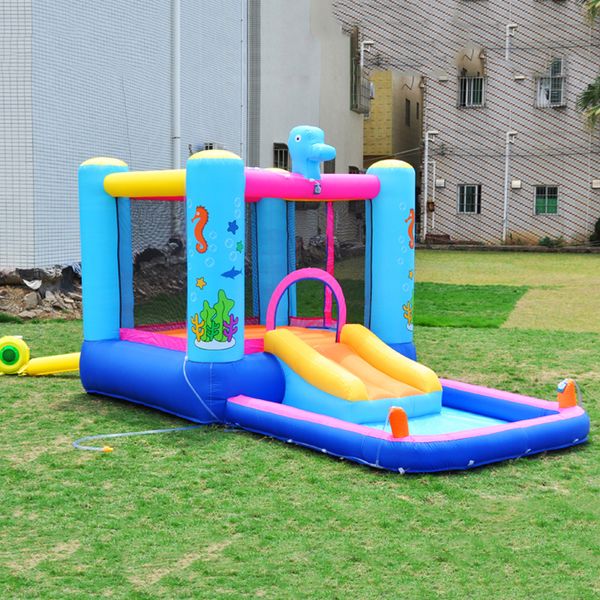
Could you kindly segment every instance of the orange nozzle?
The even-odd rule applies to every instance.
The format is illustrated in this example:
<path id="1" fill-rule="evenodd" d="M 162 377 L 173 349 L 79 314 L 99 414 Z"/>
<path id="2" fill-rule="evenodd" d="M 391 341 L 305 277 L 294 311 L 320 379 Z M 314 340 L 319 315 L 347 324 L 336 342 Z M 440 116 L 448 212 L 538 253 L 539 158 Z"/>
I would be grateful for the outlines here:
<path id="1" fill-rule="evenodd" d="M 567 378 L 560 382 L 557 389 L 557 400 L 560 408 L 569 408 L 577 406 L 577 391 L 575 381 L 572 379 Z"/>
<path id="2" fill-rule="evenodd" d="M 389 420 L 392 431 L 392 436 L 395 438 L 403 438 L 409 435 L 408 419 L 405 411 L 400 407 L 391 407 L 389 413 Z"/>

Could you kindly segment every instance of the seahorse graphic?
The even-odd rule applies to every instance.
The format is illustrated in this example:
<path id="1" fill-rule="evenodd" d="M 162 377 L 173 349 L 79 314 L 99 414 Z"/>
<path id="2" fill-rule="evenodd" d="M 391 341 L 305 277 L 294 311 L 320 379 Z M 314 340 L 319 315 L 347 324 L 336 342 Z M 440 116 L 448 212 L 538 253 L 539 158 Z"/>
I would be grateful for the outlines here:
<path id="1" fill-rule="evenodd" d="M 204 253 L 207 251 L 208 245 L 205 238 L 204 239 L 203 231 L 209 219 L 209 212 L 202 206 L 196 207 L 196 211 L 192 221 L 198 220 L 194 230 L 194 234 L 197 241 L 196 248 L 199 253 Z"/>
<path id="2" fill-rule="evenodd" d="M 414 250 L 415 244 L 414 234 L 415 218 L 415 210 L 410 208 L 409 217 L 405 221 L 405 223 L 408 223 L 409 247 Z"/>

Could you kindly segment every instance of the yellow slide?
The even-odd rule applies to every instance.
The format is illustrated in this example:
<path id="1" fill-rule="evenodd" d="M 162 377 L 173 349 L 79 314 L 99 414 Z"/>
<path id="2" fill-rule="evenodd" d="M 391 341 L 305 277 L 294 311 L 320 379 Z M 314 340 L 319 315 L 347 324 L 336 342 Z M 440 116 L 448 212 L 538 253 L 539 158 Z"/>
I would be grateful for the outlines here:
<path id="1" fill-rule="evenodd" d="M 438 377 L 432 370 L 394 351 L 369 330 L 361 325 L 344 325 L 338 344 L 333 332 L 297 328 L 279 329 L 267 332 L 265 336 L 265 351 L 274 354 L 305 380 L 316 388 L 343 399 L 353 401 L 408 397 L 442 390 Z"/>

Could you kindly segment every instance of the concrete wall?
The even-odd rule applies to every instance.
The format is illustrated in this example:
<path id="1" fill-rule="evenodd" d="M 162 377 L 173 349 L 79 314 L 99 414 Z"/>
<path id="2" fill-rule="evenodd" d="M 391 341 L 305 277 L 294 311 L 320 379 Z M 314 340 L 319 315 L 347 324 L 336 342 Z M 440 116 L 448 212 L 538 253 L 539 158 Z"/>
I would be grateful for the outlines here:
<path id="1" fill-rule="evenodd" d="M 32 198 L 31 220 L 24 229 L 29 241 L 19 240 L 20 253 L 10 257 L 3 252 L 0 256 L 0 266 L 46 266 L 79 261 L 79 232 L 77 198 L 77 167 L 84 159 L 99 155 L 115 156 L 125 160 L 134 170 L 170 168 L 172 163 L 171 135 L 171 3 L 126 3 L 110 0 L 100 3 L 47 2 L 33 0 L 31 48 L 31 134 L 13 134 L 13 154 L 29 158 L 29 174 L 21 176 L 13 194 L 21 198 Z M 183 165 L 188 154 L 188 145 L 198 146 L 206 142 L 218 142 L 241 155 L 245 150 L 245 1 L 227 0 L 216 6 L 208 0 L 181 0 L 181 155 Z M 137 245 L 164 242 L 170 235 L 170 206 L 156 206 L 142 218 L 149 223 Z M 9 88 L 0 89 L 0 98 L 23 93 L 22 84 L 11 79 Z M 10 215 L 25 213 L 24 208 L 3 207 L 9 201 L 0 199 L 0 207 Z M 27 139 L 33 148 L 33 159 L 17 145 Z M 10 52 L 24 54 L 26 45 L 21 44 Z"/>
<path id="2" fill-rule="evenodd" d="M 436 189 L 436 208 L 432 233 L 447 234 L 454 238 L 496 243 L 501 239 L 504 177 L 505 135 L 510 129 L 519 132 L 512 150 L 511 179 L 522 179 L 522 190 L 511 190 L 509 201 L 509 241 L 536 241 L 545 236 L 579 242 L 587 238 L 600 214 L 600 191 L 591 189 L 591 179 L 600 177 L 600 129 L 590 132 L 576 106 L 576 98 L 596 76 L 600 62 L 600 27 L 591 28 L 585 19 L 581 3 L 576 0 L 557 2 L 490 0 L 483 2 L 452 0 L 437 3 L 433 12 L 427 4 L 415 0 L 380 2 L 373 0 L 335 0 L 335 8 L 346 29 L 359 24 L 365 36 L 376 41 L 375 50 L 367 55 L 367 65 L 415 71 L 425 76 L 425 128 L 440 130 L 440 135 L 432 147 L 431 158 L 436 162 L 437 178 L 445 178 L 445 187 Z M 487 90 L 485 107 L 458 108 L 459 73 L 465 62 L 464 55 L 477 47 L 483 48 Z M 553 56 L 565 58 L 567 82 L 566 106 L 562 108 L 535 108 L 536 77 L 544 72 Z M 482 209 L 479 215 L 458 214 L 458 186 L 461 182 L 482 184 Z M 536 185 L 557 185 L 559 189 L 559 215 L 534 215 L 534 189 Z M 509 62 L 505 60 L 506 23 L 517 24 Z"/>

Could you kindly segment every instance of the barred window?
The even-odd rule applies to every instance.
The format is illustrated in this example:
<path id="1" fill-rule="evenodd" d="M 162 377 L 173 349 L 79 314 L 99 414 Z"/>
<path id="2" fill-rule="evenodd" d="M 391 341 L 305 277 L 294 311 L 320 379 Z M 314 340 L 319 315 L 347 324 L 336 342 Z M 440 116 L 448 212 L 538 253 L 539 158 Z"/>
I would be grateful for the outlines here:
<path id="1" fill-rule="evenodd" d="M 544 185 L 535 187 L 535 215 L 546 214 L 557 214 L 558 202 L 558 186 L 548 186 Z"/>
<path id="2" fill-rule="evenodd" d="M 481 184 L 462 184 L 458 186 L 458 213 L 475 214 L 481 214 Z"/>
<path id="3" fill-rule="evenodd" d="M 561 107 L 566 105 L 566 95 L 565 91 L 566 85 L 566 78 L 564 72 L 564 62 L 562 58 L 553 58 L 548 69 L 547 73 L 536 78 L 537 95 L 536 102 L 537 107 L 542 108 L 552 108 Z"/>
<path id="4" fill-rule="evenodd" d="M 289 160 L 289 152 L 287 144 L 281 143 L 274 143 L 273 148 L 273 167 L 288 170 L 290 169 Z"/>
<path id="5" fill-rule="evenodd" d="M 480 76 L 473 77 L 469 76 L 459 77 L 459 107 L 479 107 L 484 106 L 485 100 L 485 78 Z"/>

